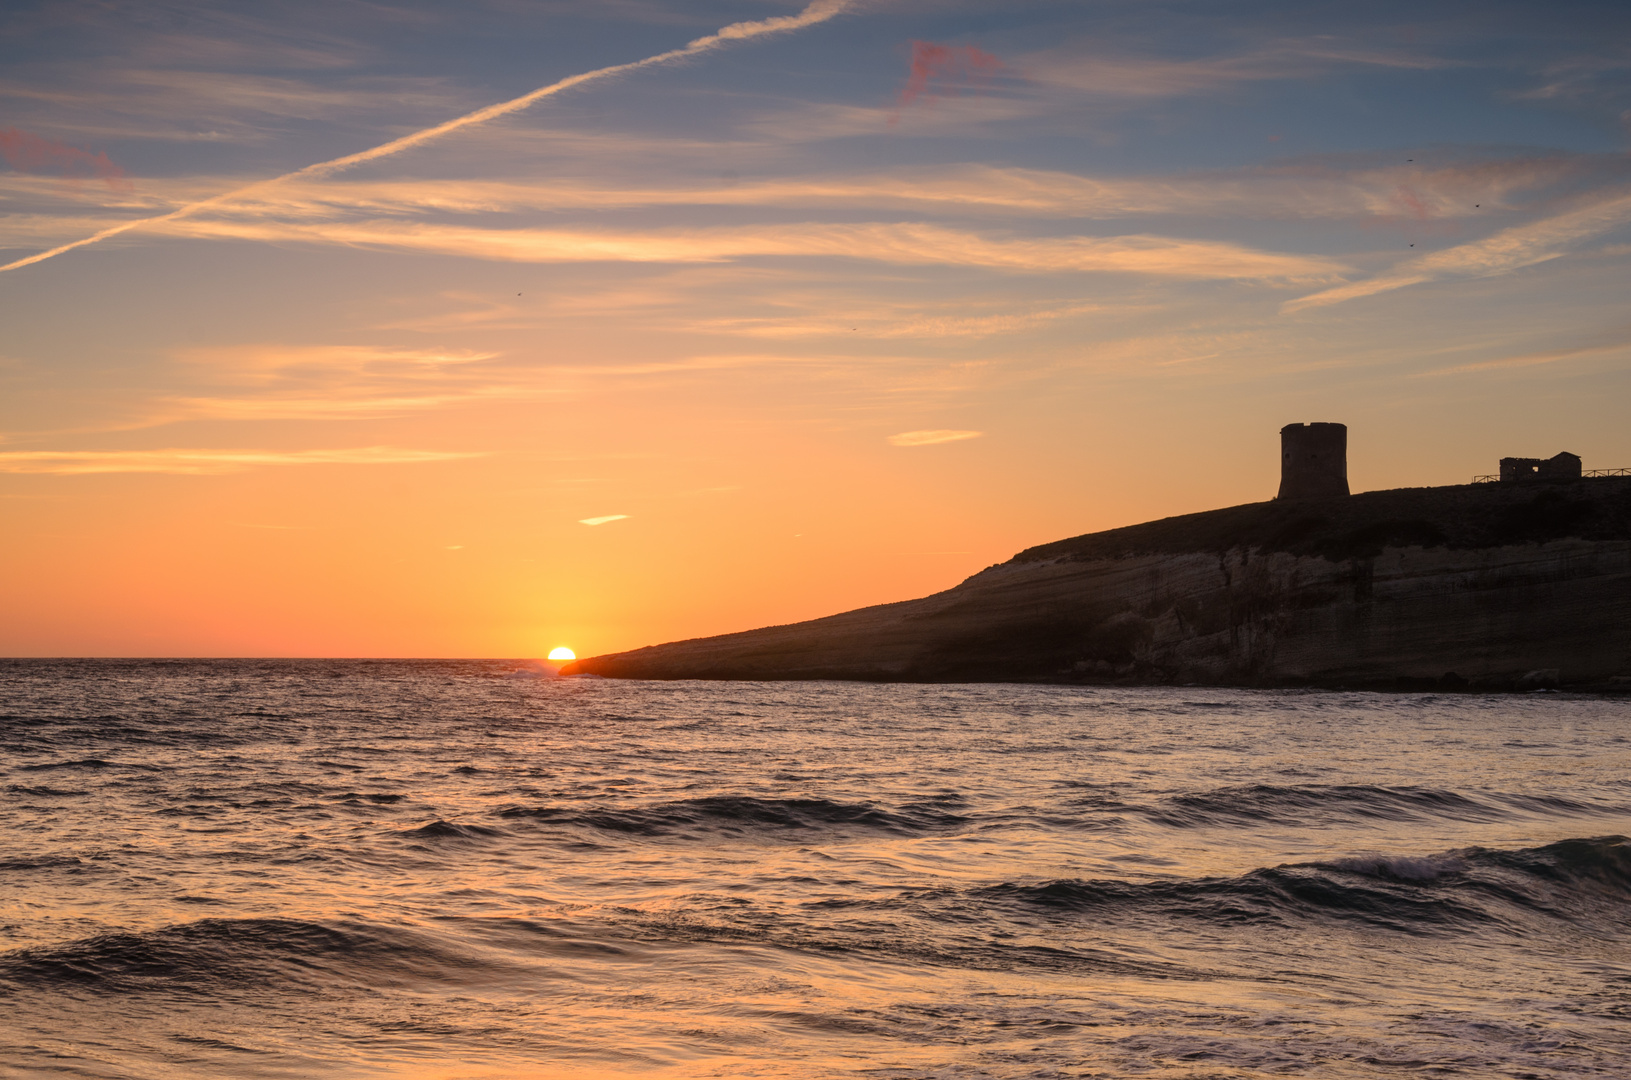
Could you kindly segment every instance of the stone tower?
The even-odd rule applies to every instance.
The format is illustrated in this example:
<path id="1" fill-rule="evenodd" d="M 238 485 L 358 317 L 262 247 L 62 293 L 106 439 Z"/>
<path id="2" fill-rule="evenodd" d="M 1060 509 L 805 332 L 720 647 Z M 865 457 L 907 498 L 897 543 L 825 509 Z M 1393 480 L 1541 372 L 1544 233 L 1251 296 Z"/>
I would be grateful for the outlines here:
<path id="1" fill-rule="evenodd" d="M 1277 498 L 1284 499 L 1318 498 L 1350 495 L 1346 470 L 1346 443 L 1347 429 L 1343 423 L 1290 424 L 1282 428 L 1282 479 Z"/>

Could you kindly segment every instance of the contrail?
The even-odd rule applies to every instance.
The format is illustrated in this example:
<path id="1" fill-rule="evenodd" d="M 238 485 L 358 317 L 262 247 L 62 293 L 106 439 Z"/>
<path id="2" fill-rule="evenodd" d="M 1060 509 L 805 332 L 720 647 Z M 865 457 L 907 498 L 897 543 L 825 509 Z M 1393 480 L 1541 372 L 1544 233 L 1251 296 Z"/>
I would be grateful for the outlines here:
<path id="1" fill-rule="evenodd" d="M 18 269 L 144 226 L 169 222 L 291 180 L 327 176 L 359 164 L 382 158 L 436 139 L 457 130 L 527 108 L 538 101 L 585 83 L 700 54 L 732 41 L 795 30 L 827 21 L 852 6 L 855 0 L 814 0 L 798 14 L 727 25 L 713 34 L 694 40 L 685 46 L 633 62 L 609 66 L 568 77 L 524 95 L 492 105 L 370 149 L 312 165 L 189 204 L 162 215 L 120 223 L 81 239 L 0 266 L 0 272 Z"/>

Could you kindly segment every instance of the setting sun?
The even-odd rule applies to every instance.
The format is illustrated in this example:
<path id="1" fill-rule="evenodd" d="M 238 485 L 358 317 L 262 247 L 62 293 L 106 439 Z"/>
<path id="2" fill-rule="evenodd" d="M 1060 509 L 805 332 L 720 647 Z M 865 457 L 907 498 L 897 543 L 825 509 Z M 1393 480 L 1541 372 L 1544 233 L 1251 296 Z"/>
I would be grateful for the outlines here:
<path id="1" fill-rule="evenodd" d="M 563 646 L 552 649 L 548 655 L 547 659 L 553 661 L 564 660 L 568 661 L 577 659 L 572 649 Z"/>

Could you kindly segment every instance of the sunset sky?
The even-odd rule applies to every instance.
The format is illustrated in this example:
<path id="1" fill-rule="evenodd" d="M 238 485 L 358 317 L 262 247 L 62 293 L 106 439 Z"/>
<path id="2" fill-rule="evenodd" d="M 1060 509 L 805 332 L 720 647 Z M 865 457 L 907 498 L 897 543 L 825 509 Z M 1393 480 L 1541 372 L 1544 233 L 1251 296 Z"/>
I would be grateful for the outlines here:
<path id="1" fill-rule="evenodd" d="M 0 22 L 0 521 L 0 655 L 540 656 L 562 644 L 584 655 L 804 618 L 941 590 L 1025 547 L 1097 529 L 1272 497 L 1278 481 L 1278 428 L 1293 421 L 1346 422 L 1353 490 L 1462 483 L 1507 455 L 1581 454 L 1587 468 L 1631 466 L 1631 5 L 1104 2 L 569 0 L 154 2 L 11 2 Z M 397 147 L 386 145 L 569 78 L 678 51 L 681 55 L 593 78 Z M 137 220 L 146 223 L 38 261 L 29 258 Z"/>

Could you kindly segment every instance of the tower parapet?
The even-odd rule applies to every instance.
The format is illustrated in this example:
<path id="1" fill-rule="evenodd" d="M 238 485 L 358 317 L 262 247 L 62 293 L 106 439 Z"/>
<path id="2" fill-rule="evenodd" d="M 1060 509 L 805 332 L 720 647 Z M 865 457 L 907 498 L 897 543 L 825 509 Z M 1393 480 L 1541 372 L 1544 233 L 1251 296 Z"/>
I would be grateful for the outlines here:
<path id="1" fill-rule="evenodd" d="M 1316 422 L 1282 427 L 1282 478 L 1277 499 L 1321 498 L 1350 495 L 1346 469 L 1346 425 L 1339 423 Z"/>

